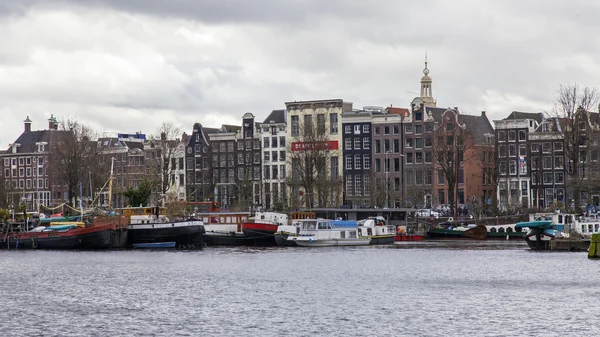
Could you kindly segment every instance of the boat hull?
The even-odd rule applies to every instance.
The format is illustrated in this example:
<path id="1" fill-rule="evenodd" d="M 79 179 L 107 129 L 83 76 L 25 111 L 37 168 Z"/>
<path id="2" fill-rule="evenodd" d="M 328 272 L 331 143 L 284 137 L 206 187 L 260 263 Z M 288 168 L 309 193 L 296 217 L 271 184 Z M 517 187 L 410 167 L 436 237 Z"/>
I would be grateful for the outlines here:
<path id="1" fill-rule="evenodd" d="M 188 222 L 178 223 L 154 224 L 130 224 L 128 230 L 128 245 L 133 246 L 139 244 L 156 243 L 175 242 L 176 246 L 182 248 L 202 248 L 203 244 L 203 240 L 204 226 L 199 224 L 191 224 Z"/>
<path id="2" fill-rule="evenodd" d="M 335 238 L 324 239 L 316 238 L 311 240 L 310 238 L 308 239 L 305 237 L 291 237 L 287 239 L 295 242 L 297 246 L 304 247 L 318 247 L 341 246 L 365 246 L 370 244 L 371 239 L 355 238 L 345 238 L 333 239 Z"/>
<path id="3" fill-rule="evenodd" d="M 236 232 L 225 232 L 221 233 L 217 232 L 206 232 L 202 237 L 205 244 L 208 245 L 251 245 L 253 242 L 242 233 Z"/>
<path id="4" fill-rule="evenodd" d="M 391 244 L 395 241 L 395 236 L 396 235 L 392 234 L 390 235 L 386 235 L 370 236 L 371 240 L 369 244 L 372 245 L 378 245 Z"/>
<path id="5" fill-rule="evenodd" d="M 277 245 L 280 246 L 286 246 L 293 247 L 297 246 L 296 242 L 291 240 L 287 240 L 290 235 L 290 234 L 286 232 L 276 232 L 274 235 L 274 239 Z"/>
<path id="6" fill-rule="evenodd" d="M 0 242 L 0 248 L 17 249 L 39 249 L 62 250 L 100 250 L 112 248 L 112 242 L 111 238 L 115 230 L 113 225 L 103 225 L 101 226 L 93 226 L 89 228 L 79 228 L 63 232 L 27 232 L 7 237 Z"/>
<path id="7" fill-rule="evenodd" d="M 406 234 L 402 234 L 402 235 L 396 235 L 394 241 L 398 242 L 405 241 L 423 241 L 423 235 Z"/>
<path id="8" fill-rule="evenodd" d="M 427 237 L 431 239 L 458 239 L 481 240 L 522 240 L 525 234 L 524 232 L 487 232 L 486 238 L 480 239 L 466 236 L 464 231 L 437 228 L 427 231 Z"/>
<path id="9" fill-rule="evenodd" d="M 255 245 L 268 246 L 272 246 L 276 245 L 275 238 L 275 234 L 277 230 L 278 226 L 273 224 L 249 223 L 244 223 L 242 226 L 242 231 L 246 237 Z"/>

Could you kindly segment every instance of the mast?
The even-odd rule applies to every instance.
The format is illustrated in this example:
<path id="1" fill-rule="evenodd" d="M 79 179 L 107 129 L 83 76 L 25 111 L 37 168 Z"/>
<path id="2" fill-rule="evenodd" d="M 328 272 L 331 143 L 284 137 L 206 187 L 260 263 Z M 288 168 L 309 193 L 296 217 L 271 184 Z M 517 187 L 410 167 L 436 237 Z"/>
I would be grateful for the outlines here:
<path id="1" fill-rule="evenodd" d="M 79 185 L 80 189 L 79 203 L 80 213 L 81 221 L 83 221 L 83 215 L 82 198 L 82 183 L 81 180 Z"/>
<path id="2" fill-rule="evenodd" d="M 113 176 L 114 162 L 115 158 L 113 156 L 111 159 L 111 167 L 109 180 L 108 195 L 108 206 L 110 210 L 112 207 L 112 186 Z"/>

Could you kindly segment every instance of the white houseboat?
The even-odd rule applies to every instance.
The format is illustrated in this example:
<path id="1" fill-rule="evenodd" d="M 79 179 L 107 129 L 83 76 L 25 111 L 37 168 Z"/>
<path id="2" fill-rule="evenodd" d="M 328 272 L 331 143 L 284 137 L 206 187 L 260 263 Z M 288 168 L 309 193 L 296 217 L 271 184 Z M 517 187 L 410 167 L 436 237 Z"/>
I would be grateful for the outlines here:
<path id="1" fill-rule="evenodd" d="M 296 235 L 288 235 L 286 240 L 293 242 L 298 246 L 307 247 L 342 246 L 354 246 L 369 245 L 371 238 L 360 236 L 356 221 L 334 221 L 326 219 L 308 219 L 299 221 L 298 229 Z"/>

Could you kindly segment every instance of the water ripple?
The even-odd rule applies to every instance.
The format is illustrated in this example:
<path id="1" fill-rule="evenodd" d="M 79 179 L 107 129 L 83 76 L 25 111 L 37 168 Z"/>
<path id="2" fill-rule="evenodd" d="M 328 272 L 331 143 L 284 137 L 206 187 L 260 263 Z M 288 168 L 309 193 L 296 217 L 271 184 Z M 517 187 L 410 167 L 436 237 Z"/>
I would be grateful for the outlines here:
<path id="1" fill-rule="evenodd" d="M 6 336 L 370 336 L 569 336 L 598 335 L 600 325 L 593 320 L 600 287 L 595 281 L 599 262 L 587 260 L 585 253 L 549 254 L 532 253 L 518 245 L 496 245 L 435 243 L 409 246 L 407 250 L 390 247 L 325 248 L 318 249 L 280 248 L 212 247 L 199 252 L 141 251 L 84 252 L 22 251 L 0 252 L 0 297 L 3 309 L 0 313 L 0 336 Z"/>

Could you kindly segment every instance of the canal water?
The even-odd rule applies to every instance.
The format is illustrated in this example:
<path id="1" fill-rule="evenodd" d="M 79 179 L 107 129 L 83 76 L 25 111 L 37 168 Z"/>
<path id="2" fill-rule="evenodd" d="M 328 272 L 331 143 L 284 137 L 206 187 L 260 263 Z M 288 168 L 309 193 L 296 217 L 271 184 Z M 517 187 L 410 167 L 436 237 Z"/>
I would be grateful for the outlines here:
<path id="1" fill-rule="evenodd" d="M 600 305 L 599 261 L 588 260 L 585 253 L 554 253 L 529 251 L 523 243 L 417 242 L 403 245 L 347 248 L 278 248 L 212 247 L 197 252 L 153 251 L 63 252 L 53 251 L 1 251 L 0 259 L 0 336 L 466 336 L 597 336 L 600 331 L 600 322 L 597 318 Z"/>

